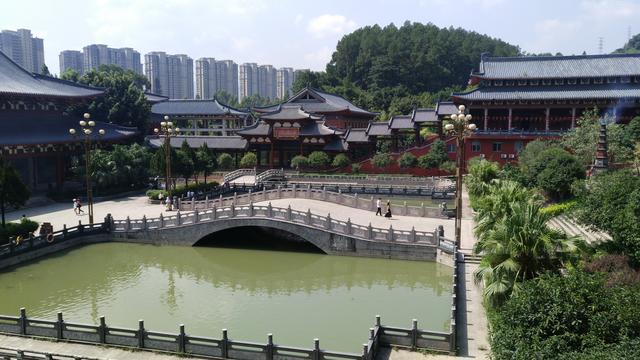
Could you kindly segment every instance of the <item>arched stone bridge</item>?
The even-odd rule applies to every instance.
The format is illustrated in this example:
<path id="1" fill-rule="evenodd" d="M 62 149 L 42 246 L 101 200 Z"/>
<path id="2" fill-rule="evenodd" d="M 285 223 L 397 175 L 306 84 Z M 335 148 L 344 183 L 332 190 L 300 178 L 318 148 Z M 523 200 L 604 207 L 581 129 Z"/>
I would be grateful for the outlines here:
<path id="1" fill-rule="evenodd" d="M 386 258 L 412 260 L 427 260 L 448 262 L 454 247 L 454 242 L 441 236 L 436 229 L 430 232 L 411 230 L 396 230 L 391 226 L 386 229 L 337 220 L 330 217 L 314 214 L 310 211 L 299 211 L 288 208 L 273 207 L 271 204 L 258 206 L 252 203 L 245 205 L 233 205 L 202 210 L 197 209 L 187 214 L 178 213 L 167 217 L 118 220 L 112 220 L 111 229 L 114 240 L 149 243 L 192 246 L 204 237 L 224 230 L 245 227 L 258 227 L 283 231 L 296 235 L 314 245 L 327 254 Z"/>

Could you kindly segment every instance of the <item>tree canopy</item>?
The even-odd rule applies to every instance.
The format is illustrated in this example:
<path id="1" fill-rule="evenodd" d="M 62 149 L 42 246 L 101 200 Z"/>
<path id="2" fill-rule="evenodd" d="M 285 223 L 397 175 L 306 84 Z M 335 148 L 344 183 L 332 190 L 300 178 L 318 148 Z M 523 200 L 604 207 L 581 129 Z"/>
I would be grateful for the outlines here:
<path id="1" fill-rule="evenodd" d="M 16 170 L 4 159 L 0 156 L 0 200 L 1 222 L 2 226 L 5 227 L 5 211 L 6 207 L 11 207 L 18 208 L 24 205 L 30 196 L 30 192 L 26 186 L 22 181 L 20 176 Z"/>

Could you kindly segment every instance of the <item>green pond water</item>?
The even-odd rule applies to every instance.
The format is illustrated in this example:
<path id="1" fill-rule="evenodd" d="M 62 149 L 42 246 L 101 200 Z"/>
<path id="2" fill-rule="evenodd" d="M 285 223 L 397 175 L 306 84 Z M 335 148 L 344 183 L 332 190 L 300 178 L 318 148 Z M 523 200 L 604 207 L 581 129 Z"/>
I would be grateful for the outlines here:
<path id="1" fill-rule="evenodd" d="M 97 324 L 100 316 L 106 316 L 107 325 L 136 329 L 138 319 L 144 319 L 149 330 L 177 333 L 179 324 L 185 324 L 187 334 L 221 338 L 221 329 L 227 328 L 231 339 L 266 343 L 267 333 L 273 333 L 275 343 L 289 346 L 312 347 L 314 338 L 320 338 L 321 348 L 359 353 L 377 314 L 381 315 L 383 324 L 410 328 L 412 318 L 419 319 L 419 328 L 448 332 L 450 312 L 452 268 L 436 263 L 331 256 L 311 253 L 202 247 L 157 246 L 119 243 L 107 243 L 81 247 L 36 261 L 14 269 L 0 272 L 0 314 L 17 315 L 20 307 L 25 307 L 30 317 L 54 320 L 58 311 L 62 311 L 66 321 Z"/>

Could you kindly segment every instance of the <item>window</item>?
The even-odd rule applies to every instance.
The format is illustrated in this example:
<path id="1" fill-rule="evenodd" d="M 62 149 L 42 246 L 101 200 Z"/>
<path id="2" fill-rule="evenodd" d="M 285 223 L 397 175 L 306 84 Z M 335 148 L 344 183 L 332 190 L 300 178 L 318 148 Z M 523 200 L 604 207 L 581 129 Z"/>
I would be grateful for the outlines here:
<path id="1" fill-rule="evenodd" d="M 506 86 L 512 86 L 516 83 L 512 80 L 508 80 L 507 82 L 506 80 Z"/>
<path id="2" fill-rule="evenodd" d="M 555 85 L 563 85 L 564 83 L 564 79 L 556 79 L 555 81 Z"/>
<path id="3" fill-rule="evenodd" d="M 603 79 L 601 78 L 595 78 L 594 80 L 594 84 L 601 84 L 603 83 Z"/>
<path id="4" fill-rule="evenodd" d="M 521 86 L 527 85 L 527 80 L 518 80 L 518 85 Z"/>
<path id="5" fill-rule="evenodd" d="M 514 148 L 517 153 L 521 152 L 521 151 L 523 148 L 523 142 L 521 141 L 516 141 L 514 144 Z"/>
<path id="6" fill-rule="evenodd" d="M 623 83 L 629 83 L 631 82 L 631 78 L 628 76 L 623 76 L 625 77 L 621 77 L 620 82 Z"/>
<path id="7" fill-rule="evenodd" d="M 545 85 L 551 85 L 551 80 L 547 79 L 543 80 L 542 79 L 542 84 Z"/>
<path id="8" fill-rule="evenodd" d="M 574 77 L 574 79 L 568 79 L 567 82 L 569 85 L 574 85 L 578 82 L 577 81 Z"/>
<path id="9" fill-rule="evenodd" d="M 495 86 L 501 86 L 503 85 L 503 81 L 501 80 L 495 80 L 494 83 Z"/>
<path id="10" fill-rule="evenodd" d="M 611 77 L 607 78 L 607 83 L 617 83 L 617 78 L 615 77 Z"/>
<path id="11" fill-rule="evenodd" d="M 533 85 L 537 86 L 538 84 L 539 86 L 539 80 L 535 79 L 537 80 L 530 80 L 530 84 Z"/>
<path id="12" fill-rule="evenodd" d="M 581 80 L 580 78 L 580 84 L 584 85 L 589 84 L 590 84 L 590 79 L 586 78 L 582 78 Z"/>
<path id="13" fill-rule="evenodd" d="M 472 147 L 472 152 L 480 152 L 481 150 L 481 145 L 479 141 L 473 141 L 472 144 L 471 149 Z"/>
<path id="14" fill-rule="evenodd" d="M 501 152 L 502 150 L 502 142 L 494 142 L 492 148 L 493 152 Z"/>
<path id="15" fill-rule="evenodd" d="M 447 149 L 448 152 L 451 153 L 455 153 L 456 151 L 456 145 L 454 144 L 448 144 Z"/>

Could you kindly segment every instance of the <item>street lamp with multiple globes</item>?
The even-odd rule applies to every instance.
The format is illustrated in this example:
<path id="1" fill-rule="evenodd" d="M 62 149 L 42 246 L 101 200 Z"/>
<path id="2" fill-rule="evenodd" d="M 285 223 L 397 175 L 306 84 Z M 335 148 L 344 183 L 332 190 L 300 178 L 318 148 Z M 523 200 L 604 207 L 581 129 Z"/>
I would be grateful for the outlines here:
<path id="1" fill-rule="evenodd" d="M 93 204 L 92 183 L 92 179 L 90 167 L 91 159 L 91 145 L 92 139 L 96 136 L 93 132 L 93 129 L 96 125 L 94 121 L 90 119 L 90 113 L 84 113 L 84 120 L 79 120 L 80 132 L 80 136 L 84 136 L 85 164 L 87 195 L 87 202 L 89 218 L 89 223 L 93 225 Z M 69 132 L 74 138 L 78 133 L 76 129 L 70 127 Z M 99 129 L 97 133 L 100 137 L 105 134 L 105 130 Z"/>
<path id="2" fill-rule="evenodd" d="M 457 113 L 450 116 L 450 121 L 444 126 L 447 134 L 456 138 L 457 157 L 456 162 L 456 206 L 455 229 L 455 238 L 457 246 L 460 247 L 461 235 L 462 195 L 462 176 L 464 157 L 464 142 L 465 138 L 473 133 L 476 129 L 476 125 L 470 122 L 472 119 L 472 115 L 464 113 L 466 109 L 464 105 L 459 105 Z"/>
<path id="3" fill-rule="evenodd" d="M 174 128 L 174 123 L 170 121 L 170 117 L 165 115 L 164 120 L 160 124 L 160 128 L 154 128 L 154 133 L 164 137 L 165 159 L 166 174 L 165 183 L 165 190 L 168 191 L 171 183 L 171 163 L 170 138 L 179 134 L 180 128 L 176 126 Z"/>

